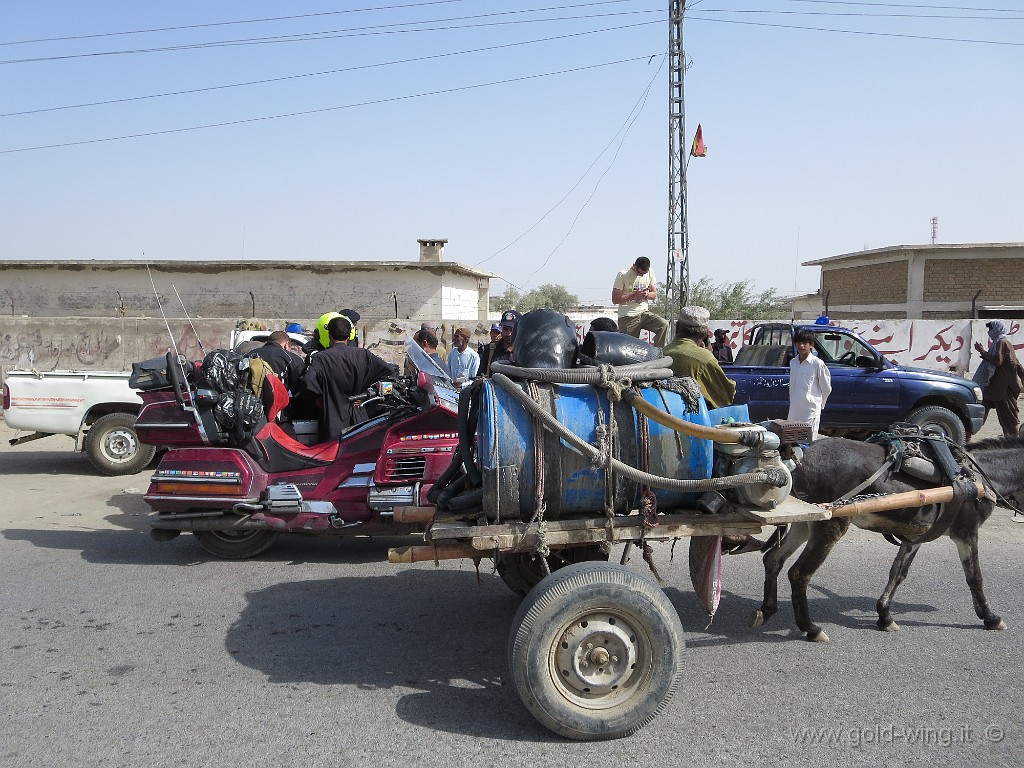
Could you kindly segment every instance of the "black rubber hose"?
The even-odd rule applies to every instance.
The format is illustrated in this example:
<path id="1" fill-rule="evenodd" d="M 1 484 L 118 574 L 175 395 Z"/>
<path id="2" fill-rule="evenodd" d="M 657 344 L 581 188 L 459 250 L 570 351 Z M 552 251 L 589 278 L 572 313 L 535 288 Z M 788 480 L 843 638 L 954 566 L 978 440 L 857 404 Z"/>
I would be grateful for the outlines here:
<path id="1" fill-rule="evenodd" d="M 449 500 L 447 506 L 448 510 L 455 512 L 459 512 L 471 509 L 480 509 L 482 505 L 483 491 L 482 487 L 477 489 L 468 491 Z"/>
<path id="2" fill-rule="evenodd" d="M 438 478 L 428 492 L 426 497 L 428 501 L 436 506 L 438 502 L 439 495 L 453 480 L 461 468 L 463 463 L 460 450 L 456 449 L 453 453 L 452 460 L 449 465 Z"/>
<path id="3" fill-rule="evenodd" d="M 491 372 L 502 374 L 509 378 L 534 380 L 557 383 L 578 384 L 599 384 L 603 379 L 602 367 L 587 367 L 568 369 L 523 368 L 505 363 L 492 363 Z M 615 379 L 628 378 L 633 382 L 662 380 L 673 376 L 670 366 L 671 361 L 665 358 L 660 358 L 655 360 L 623 366 L 609 366 Z"/>
<path id="4" fill-rule="evenodd" d="M 482 388 L 482 382 L 475 380 L 470 387 L 463 389 L 460 393 L 458 411 L 459 453 L 468 478 L 470 487 L 479 487 L 482 482 L 482 475 L 472 458 L 472 444 L 475 437 L 475 428 L 476 416 L 474 402 Z"/>

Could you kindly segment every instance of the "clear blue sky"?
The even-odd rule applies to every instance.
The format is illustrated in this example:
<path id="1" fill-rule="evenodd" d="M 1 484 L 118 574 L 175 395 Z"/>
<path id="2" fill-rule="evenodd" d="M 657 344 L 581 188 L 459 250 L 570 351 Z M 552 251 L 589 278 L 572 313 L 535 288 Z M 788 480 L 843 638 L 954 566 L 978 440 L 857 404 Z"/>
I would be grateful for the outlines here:
<path id="1" fill-rule="evenodd" d="M 448 237 L 446 258 L 497 272 L 524 289 L 561 282 L 585 301 L 607 301 L 614 273 L 646 254 L 664 280 L 667 233 L 667 0 L 512 0 L 391 0 L 139 3 L 120 0 L 8 2 L 0 13 L 0 259 L 172 259 L 415 260 L 417 237 Z M 940 243 L 1024 241 L 1024 3 L 1001 0 L 917 3 L 846 3 L 805 0 L 705 0 L 691 4 L 685 25 L 687 131 L 702 123 L 708 156 L 690 161 L 688 177 L 692 277 L 751 279 L 757 288 L 814 291 L 820 273 L 797 263 L 868 248 L 928 242 L 934 215 Z M 262 80 L 271 82 L 153 98 L 138 98 Z"/>

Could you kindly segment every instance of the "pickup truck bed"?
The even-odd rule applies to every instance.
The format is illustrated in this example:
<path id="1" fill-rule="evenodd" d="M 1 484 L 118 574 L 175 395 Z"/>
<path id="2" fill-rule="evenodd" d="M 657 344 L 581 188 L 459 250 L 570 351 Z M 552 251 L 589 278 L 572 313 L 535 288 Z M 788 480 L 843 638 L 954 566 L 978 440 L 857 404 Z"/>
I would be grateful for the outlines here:
<path id="1" fill-rule="evenodd" d="M 128 385 L 129 372 L 64 370 L 44 372 L 15 370 L 7 372 L 3 387 L 3 416 L 8 427 L 31 433 L 9 441 L 14 445 L 58 434 L 70 435 L 76 438 L 76 449 L 85 451 L 93 464 L 100 472 L 110 475 L 131 474 L 139 471 L 149 464 L 155 454 L 155 447 L 141 444 L 134 430 L 135 417 L 142 402 L 139 394 Z"/>

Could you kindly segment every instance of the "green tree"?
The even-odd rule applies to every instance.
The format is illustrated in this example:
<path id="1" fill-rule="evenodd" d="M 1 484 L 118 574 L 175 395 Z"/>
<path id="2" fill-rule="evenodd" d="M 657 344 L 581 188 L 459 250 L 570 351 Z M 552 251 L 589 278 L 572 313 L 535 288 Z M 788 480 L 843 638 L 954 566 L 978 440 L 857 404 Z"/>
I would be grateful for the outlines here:
<path id="1" fill-rule="evenodd" d="M 569 292 L 564 286 L 555 284 L 545 284 L 525 294 L 521 293 L 510 285 L 503 294 L 491 298 L 490 303 L 491 312 L 497 312 L 512 308 L 524 313 L 538 308 L 550 308 L 565 313 L 579 306 L 579 300 L 577 296 Z"/>
<path id="2" fill-rule="evenodd" d="M 783 319 L 789 316 L 789 307 L 775 289 L 771 288 L 758 292 L 753 289 L 751 279 L 717 284 L 709 277 L 702 277 L 691 284 L 687 304 L 701 306 L 708 309 L 713 319 L 734 319 L 757 320 Z M 659 284 L 659 294 L 654 311 L 670 319 L 676 315 L 675 307 L 671 312 L 666 307 L 665 284 Z"/>

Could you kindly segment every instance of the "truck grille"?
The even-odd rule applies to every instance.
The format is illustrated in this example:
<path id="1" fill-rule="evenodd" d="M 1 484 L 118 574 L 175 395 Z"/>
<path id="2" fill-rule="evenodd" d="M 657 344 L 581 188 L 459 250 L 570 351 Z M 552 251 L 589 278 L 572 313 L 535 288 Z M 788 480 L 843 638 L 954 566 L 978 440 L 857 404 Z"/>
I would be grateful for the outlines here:
<path id="1" fill-rule="evenodd" d="M 409 480 L 417 480 L 422 478 L 425 470 L 426 457 L 422 456 L 387 458 L 384 482 L 399 482 Z"/>

